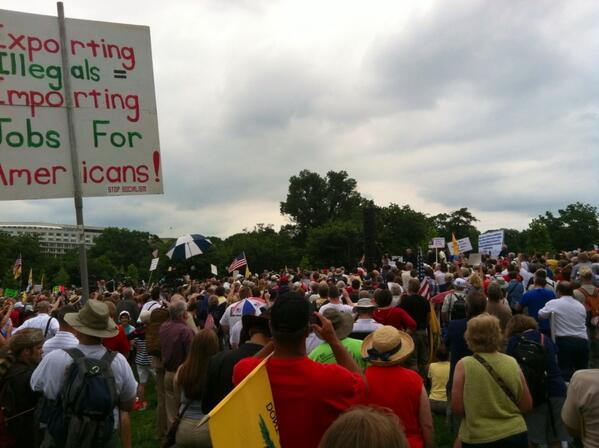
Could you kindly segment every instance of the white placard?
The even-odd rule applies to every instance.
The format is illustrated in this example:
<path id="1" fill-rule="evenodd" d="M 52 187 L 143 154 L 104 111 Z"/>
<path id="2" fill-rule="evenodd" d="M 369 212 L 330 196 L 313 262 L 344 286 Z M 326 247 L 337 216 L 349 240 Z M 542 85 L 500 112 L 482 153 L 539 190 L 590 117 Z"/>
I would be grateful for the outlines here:
<path id="1" fill-rule="evenodd" d="M 466 238 L 459 239 L 457 240 L 459 253 L 463 253 L 468 252 L 473 250 L 469 237 L 464 237 Z M 451 255 L 458 255 L 453 253 L 453 245 L 450 241 L 447 245 L 449 251 Z"/>
<path id="2" fill-rule="evenodd" d="M 211 269 L 211 273 L 216 276 L 218 275 L 218 271 L 216 266 L 212 264 L 210 265 Z"/>
<path id="3" fill-rule="evenodd" d="M 151 264 L 149 270 L 149 271 L 153 271 L 157 269 L 159 258 L 154 258 L 151 260 Z"/>
<path id="4" fill-rule="evenodd" d="M 429 248 L 433 248 L 442 249 L 445 247 L 445 238 L 443 237 L 434 237 L 429 244 Z"/>
<path id="5" fill-rule="evenodd" d="M 504 230 L 498 230 L 500 231 L 489 232 L 479 235 L 478 244 L 478 249 L 480 253 L 485 253 L 495 257 L 498 256 L 501 251 L 504 241 Z"/>
<path id="6" fill-rule="evenodd" d="M 163 189 L 149 27 L 71 19 L 65 19 L 70 72 L 71 76 L 73 112 L 83 196 L 107 196 L 137 194 L 161 194 Z M 0 200 L 72 197 L 73 192 L 65 93 L 58 24 L 56 17 L 0 10 L 0 60 L 2 71 L 0 83 Z"/>

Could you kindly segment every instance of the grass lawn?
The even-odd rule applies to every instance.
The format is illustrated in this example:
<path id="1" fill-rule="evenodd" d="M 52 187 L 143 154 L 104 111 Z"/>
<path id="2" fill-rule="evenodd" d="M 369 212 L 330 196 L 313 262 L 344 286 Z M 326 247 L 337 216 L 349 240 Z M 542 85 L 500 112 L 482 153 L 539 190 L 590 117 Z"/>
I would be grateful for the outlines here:
<path id="1" fill-rule="evenodd" d="M 149 403 L 148 409 L 131 413 L 132 437 L 132 447 L 136 448 L 140 447 L 147 448 L 159 448 L 159 444 L 155 438 L 155 419 L 156 397 L 154 385 L 150 382 L 146 388 L 146 398 Z M 439 448 L 451 448 L 453 442 L 453 438 L 446 423 L 444 416 L 433 415 L 433 421 L 435 429 L 435 434 L 436 446 Z"/>

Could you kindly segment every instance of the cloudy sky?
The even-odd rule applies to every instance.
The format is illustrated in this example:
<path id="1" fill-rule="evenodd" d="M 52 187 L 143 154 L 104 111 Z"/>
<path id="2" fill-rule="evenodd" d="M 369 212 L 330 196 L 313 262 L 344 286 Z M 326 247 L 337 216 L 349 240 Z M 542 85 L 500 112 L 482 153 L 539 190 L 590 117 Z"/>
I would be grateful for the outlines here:
<path id="1" fill-rule="evenodd" d="M 80 0 L 64 2 L 67 17 L 147 25 L 151 30 L 165 191 L 164 196 L 138 196 L 85 199 L 85 224 L 103 226 L 124 226 L 168 236 L 192 233 L 226 236 L 259 223 L 286 224 L 278 203 L 285 199 L 289 177 L 306 168 L 324 174 L 329 170 L 345 170 L 358 181 L 359 192 L 383 206 L 393 202 L 431 214 L 467 206 L 480 220 L 480 230 L 501 227 L 525 228 L 531 216 L 578 201 L 599 205 L 599 26 L 599 4 L 594 1 L 407 1 L 185 0 L 169 1 Z M 72 199 L 0 202 L 0 221 L 75 222 Z M 2 0 L 2 8 L 33 13 L 56 15 L 55 1 Z"/>

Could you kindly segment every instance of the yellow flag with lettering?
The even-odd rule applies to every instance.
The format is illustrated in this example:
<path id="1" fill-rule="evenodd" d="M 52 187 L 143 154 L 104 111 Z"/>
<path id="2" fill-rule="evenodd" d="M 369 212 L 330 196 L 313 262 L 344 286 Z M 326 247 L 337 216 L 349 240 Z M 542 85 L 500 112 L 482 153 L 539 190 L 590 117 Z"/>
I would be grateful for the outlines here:
<path id="1" fill-rule="evenodd" d="M 459 254 L 459 246 L 456 238 L 453 232 L 452 235 L 452 245 L 453 255 L 457 257 Z"/>
<path id="2" fill-rule="evenodd" d="M 251 277 L 252 275 L 252 274 L 247 265 L 246 264 L 245 271 L 245 278 L 247 279 Z"/>
<path id="3" fill-rule="evenodd" d="M 280 448 L 277 419 L 268 376 L 265 359 L 214 408 L 204 420 L 203 424 L 208 421 L 210 436 L 213 448 L 247 447 Z"/>

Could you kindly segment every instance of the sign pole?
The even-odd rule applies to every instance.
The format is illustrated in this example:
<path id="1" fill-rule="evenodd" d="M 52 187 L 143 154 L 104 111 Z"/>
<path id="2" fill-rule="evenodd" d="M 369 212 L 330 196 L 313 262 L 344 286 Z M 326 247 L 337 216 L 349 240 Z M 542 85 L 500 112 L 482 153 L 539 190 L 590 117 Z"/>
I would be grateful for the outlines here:
<path id="1" fill-rule="evenodd" d="M 89 284 L 86 253 L 85 238 L 83 215 L 83 207 L 82 192 L 78 158 L 76 137 L 74 125 L 71 82 L 71 77 L 69 68 L 68 47 L 65 24 L 64 11 L 64 7 L 62 2 L 57 2 L 58 21 L 60 37 L 61 57 L 63 72 L 67 117 L 71 163 L 74 192 L 74 199 L 76 215 L 76 221 L 79 232 L 78 233 L 81 284 L 82 288 L 82 305 L 88 300 L 89 294 Z"/>

